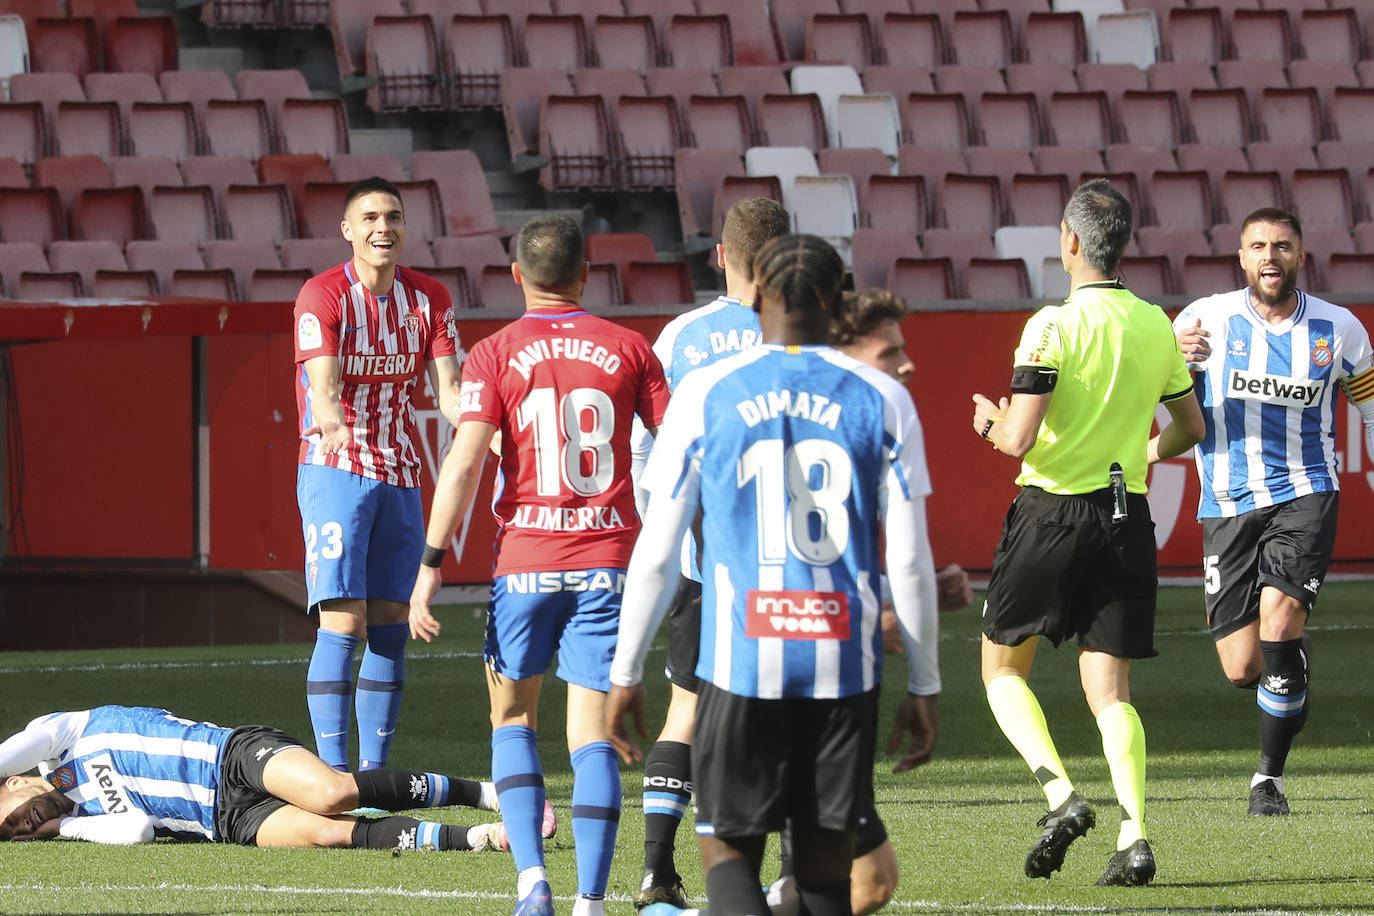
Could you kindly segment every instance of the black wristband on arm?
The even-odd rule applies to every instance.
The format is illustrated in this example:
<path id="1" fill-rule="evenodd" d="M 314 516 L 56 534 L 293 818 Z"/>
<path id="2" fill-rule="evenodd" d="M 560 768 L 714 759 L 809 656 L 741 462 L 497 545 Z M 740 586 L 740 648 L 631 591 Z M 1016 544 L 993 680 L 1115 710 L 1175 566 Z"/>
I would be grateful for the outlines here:
<path id="1" fill-rule="evenodd" d="M 447 549 L 436 548 L 426 544 L 420 561 L 422 565 L 433 568 L 439 568 L 441 565 L 447 553 Z"/>

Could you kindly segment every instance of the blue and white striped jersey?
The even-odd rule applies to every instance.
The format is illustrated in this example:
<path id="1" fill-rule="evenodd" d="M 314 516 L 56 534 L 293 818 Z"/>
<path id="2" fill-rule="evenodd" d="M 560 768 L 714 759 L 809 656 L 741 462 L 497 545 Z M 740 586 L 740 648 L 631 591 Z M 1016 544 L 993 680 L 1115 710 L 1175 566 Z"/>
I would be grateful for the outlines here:
<path id="1" fill-rule="evenodd" d="M 643 479 L 652 496 L 646 526 L 663 514 L 674 516 L 678 531 L 689 522 L 699 501 L 702 510 L 703 576 L 701 649 L 697 675 L 740 696 L 834 698 L 872 690 L 881 679 L 879 530 L 885 525 L 890 568 L 898 613 L 917 632 L 918 574 L 907 569 L 917 528 L 924 539 L 923 501 L 930 491 L 919 421 L 909 394 L 896 380 L 831 348 L 760 346 L 690 374 L 675 391 Z M 925 593 L 931 614 L 919 660 L 923 693 L 939 692 L 938 663 L 934 656 L 933 586 Z M 633 682 L 633 657 L 641 641 L 637 631 L 626 646 L 625 609 L 613 683 Z M 663 550 L 640 537 L 625 594 L 628 606 L 640 554 Z M 923 574 L 933 583 L 933 567 Z"/>
<path id="2" fill-rule="evenodd" d="M 1339 490 L 1334 424 L 1338 389 L 1344 389 L 1357 406 L 1374 395 L 1370 337 L 1351 311 L 1299 291 L 1296 311 L 1278 325 L 1264 321 L 1251 305 L 1248 288 L 1205 297 L 1190 304 L 1174 319 L 1175 330 L 1193 327 L 1197 320 L 1210 335 L 1212 352 L 1205 362 L 1194 364 L 1207 431 L 1195 454 L 1202 488 L 1198 518 L 1229 517 L 1310 494 Z"/>
<path id="3" fill-rule="evenodd" d="M 124 814 L 138 810 L 153 818 L 156 835 L 188 840 L 215 840 L 215 807 L 220 777 L 221 755 L 233 729 L 176 717 L 163 708 L 104 706 L 85 711 L 56 713 L 33 720 L 23 734 L 38 739 L 44 758 L 38 765 L 39 773 L 75 804 L 77 815 Z"/>

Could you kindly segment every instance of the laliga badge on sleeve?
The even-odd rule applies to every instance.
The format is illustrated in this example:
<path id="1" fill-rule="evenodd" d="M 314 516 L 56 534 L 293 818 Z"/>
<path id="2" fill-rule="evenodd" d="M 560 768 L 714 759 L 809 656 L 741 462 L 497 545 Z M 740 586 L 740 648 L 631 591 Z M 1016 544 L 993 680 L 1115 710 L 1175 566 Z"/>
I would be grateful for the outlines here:
<path id="1" fill-rule="evenodd" d="M 323 345 L 323 338 L 319 319 L 313 313 L 305 312 L 300 317 L 298 323 L 298 348 L 303 351 L 319 348 Z"/>

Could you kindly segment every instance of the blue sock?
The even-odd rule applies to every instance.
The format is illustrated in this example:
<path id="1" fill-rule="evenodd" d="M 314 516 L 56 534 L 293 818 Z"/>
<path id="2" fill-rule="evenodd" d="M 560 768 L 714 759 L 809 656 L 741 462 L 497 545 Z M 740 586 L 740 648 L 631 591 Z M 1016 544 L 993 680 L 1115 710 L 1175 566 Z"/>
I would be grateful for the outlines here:
<path id="1" fill-rule="evenodd" d="M 602 741 L 583 745 L 571 753 L 574 776 L 572 804 L 572 826 L 577 865 L 579 894 L 600 897 L 605 894 L 619 822 L 622 794 L 617 758 L 611 743 Z"/>
<path id="2" fill-rule="evenodd" d="M 409 623 L 367 626 L 367 642 L 359 672 L 356 695 L 356 714 L 359 727 L 359 769 L 364 770 L 385 765 L 398 720 L 403 691 L 406 641 L 409 637 Z"/>
<path id="3" fill-rule="evenodd" d="M 543 776 L 538 756 L 534 730 L 526 726 L 510 725 L 494 730 L 492 736 L 492 772 L 510 845 L 517 871 L 544 866 L 543 843 L 541 832 L 545 795 Z"/>
<path id="4" fill-rule="evenodd" d="M 319 628 L 307 676 L 307 701 L 319 757 L 335 769 L 348 770 L 347 747 L 352 697 L 352 664 L 354 651 L 360 642 L 356 637 Z"/>

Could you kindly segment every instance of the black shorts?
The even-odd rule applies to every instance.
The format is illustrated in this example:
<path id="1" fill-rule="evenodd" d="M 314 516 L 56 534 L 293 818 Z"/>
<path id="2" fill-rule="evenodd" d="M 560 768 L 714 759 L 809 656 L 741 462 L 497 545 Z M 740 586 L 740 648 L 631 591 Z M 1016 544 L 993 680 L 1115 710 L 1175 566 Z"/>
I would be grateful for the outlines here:
<path id="1" fill-rule="evenodd" d="M 879 848 L 889 838 L 883 822 L 878 814 L 876 807 L 871 807 L 860 815 L 855 832 L 853 857 L 857 859 L 869 854 Z"/>
<path id="2" fill-rule="evenodd" d="M 702 584 L 682 575 L 668 611 L 668 650 L 666 674 L 672 683 L 695 694 L 698 688 L 698 679 L 695 673 L 699 657 L 701 628 L 701 604 Z"/>
<path id="3" fill-rule="evenodd" d="M 861 813 L 873 809 L 873 780 L 878 690 L 839 699 L 822 700 L 801 698 L 763 699 L 737 696 L 702 680 L 698 696 L 691 766 L 696 793 L 698 831 L 724 837 L 758 836 L 782 830 L 790 819 L 797 826 L 854 831 Z"/>
<path id="4" fill-rule="evenodd" d="M 1080 495 L 1056 495 L 1028 486 L 1012 501 L 994 557 L 983 618 L 983 632 L 996 644 L 1015 647 L 1034 635 L 1047 637 L 1056 647 L 1070 636 L 1082 647 L 1127 659 L 1157 656 L 1153 644 L 1157 583 L 1156 544 L 1147 500 L 1144 495 L 1128 494 L 1128 520 L 1112 522 L 1109 490 Z"/>
<path id="5" fill-rule="evenodd" d="M 249 846 L 255 846 L 258 831 L 267 817 L 289 803 L 268 793 L 263 783 L 263 772 L 266 764 L 277 752 L 302 745 L 296 739 L 279 730 L 265 726 L 246 726 L 233 730 L 223 752 L 215 813 L 216 841 Z"/>
<path id="6" fill-rule="evenodd" d="M 1220 639 L 1259 619 L 1259 590 L 1267 584 L 1302 602 L 1310 613 L 1330 562 L 1336 533 L 1339 497 L 1338 492 L 1309 494 L 1274 506 L 1259 508 L 1234 517 L 1203 519 L 1204 586 L 1208 628 L 1215 639 Z"/>

